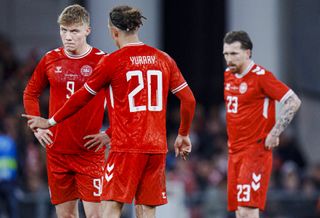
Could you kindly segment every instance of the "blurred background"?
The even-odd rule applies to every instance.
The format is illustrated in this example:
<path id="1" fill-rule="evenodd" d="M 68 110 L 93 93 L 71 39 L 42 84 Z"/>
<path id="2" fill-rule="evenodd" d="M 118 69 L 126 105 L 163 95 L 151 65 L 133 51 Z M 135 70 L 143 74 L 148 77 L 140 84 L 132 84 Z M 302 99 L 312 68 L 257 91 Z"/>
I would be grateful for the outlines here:
<path id="1" fill-rule="evenodd" d="M 281 0 L 221 0 L 217 1 L 207 0 L 194 1 L 190 0 L 126 0 L 81 0 L 1 0 L 0 7 L 0 218 L 8 217 L 5 207 L 9 201 L 18 201 L 18 207 L 12 209 L 21 214 L 17 217 L 30 218 L 55 217 L 54 207 L 50 203 L 47 185 L 45 155 L 45 151 L 35 139 L 25 122 L 19 115 L 23 113 L 22 94 L 27 82 L 40 58 L 48 51 L 60 46 L 59 30 L 56 20 L 63 8 L 70 4 L 78 3 L 86 7 L 91 14 L 92 30 L 88 43 L 109 53 L 116 49 L 107 31 L 107 14 L 114 5 L 127 4 L 139 8 L 147 18 L 141 30 L 140 37 L 142 41 L 165 51 L 175 59 L 194 93 L 197 100 L 197 107 L 191 133 L 193 151 L 188 162 L 175 158 L 172 148 L 179 124 L 179 105 L 175 97 L 170 97 L 167 123 L 169 151 L 167 161 L 167 179 L 169 204 L 158 208 L 157 217 L 176 218 L 233 218 L 233 213 L 226 212 L 226 186 L 227 152 L 223 95 L 223 74 L 225 67 L 222 51 L 224 33 L 231 30 L 244 30 L 248 32 L 253 42 L 253 60 L 265 67 L 286 83 L 299 95 L 303 103 L 301 108 L 290 127 L 282 134 L 279 147 L 274 150 L 274 163 L 266 210 L 261 218 L 307 218 L 320 217 L 320 203 L 319 199 L 320 181 L 320 75 L 320 1 L 308 0 L 301 1 Z M 41 96 L 43 116 L 47 116 L 48 100 L 48 92 Z M 122 217 L 129 218 L 133 217 L 132 206 L 128 205 Z M 15 199 L 3 200 L 10 193 L 14 193 Z"/>

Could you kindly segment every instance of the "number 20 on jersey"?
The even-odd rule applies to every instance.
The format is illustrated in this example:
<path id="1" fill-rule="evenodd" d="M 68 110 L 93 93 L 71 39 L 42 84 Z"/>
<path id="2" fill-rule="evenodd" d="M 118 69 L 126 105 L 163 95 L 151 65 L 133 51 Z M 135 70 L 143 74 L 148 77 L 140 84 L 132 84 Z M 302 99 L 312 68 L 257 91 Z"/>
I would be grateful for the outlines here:
<path id="1" fill-rule="evenodd" d="M 147 85 L 144 84 L 143 75 L 142 71 L 138 70 L 133 70 L 135 71 L 129 71 L 126 73 L 126 77 L 127 81 L 130 81 L 133 77 L 137 77 L 138 81 L 138 85 L 128 94 L 128 99 L 130 112 L 147 111 L 145 110 L 152 111 L 162 111 L 163 108 L 162 93 L 163 86 L 162 81 L 162 72 L 158 70 L 148 70 L 146 76 L 147 74 Z M 136 105 L 135 100 L 134 101 L 135 95 L 136 95 L 144 89 L 147 89 L 147 94 L 148 98 L 147 105 Z M 152 76 L 156 76 L 156 85 L 157 89 L 156 90 L 152 90 Z M 152 93 L 155 93 L 156 99 L 156 104 L 154 105 L 151 104 Z"/>

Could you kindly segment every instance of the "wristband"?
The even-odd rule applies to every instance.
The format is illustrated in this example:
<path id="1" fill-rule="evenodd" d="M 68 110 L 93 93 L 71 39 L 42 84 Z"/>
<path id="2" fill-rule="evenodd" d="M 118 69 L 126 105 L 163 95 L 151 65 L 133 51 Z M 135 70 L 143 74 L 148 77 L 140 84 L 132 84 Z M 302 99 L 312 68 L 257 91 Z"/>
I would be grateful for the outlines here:
<path id="1" fill-rule="evenodd" d="M 54 119 L 53 117 L 49 119 L 48 122 L 50 126 L 53 126 L 57 124 L 57 123 Z"/>

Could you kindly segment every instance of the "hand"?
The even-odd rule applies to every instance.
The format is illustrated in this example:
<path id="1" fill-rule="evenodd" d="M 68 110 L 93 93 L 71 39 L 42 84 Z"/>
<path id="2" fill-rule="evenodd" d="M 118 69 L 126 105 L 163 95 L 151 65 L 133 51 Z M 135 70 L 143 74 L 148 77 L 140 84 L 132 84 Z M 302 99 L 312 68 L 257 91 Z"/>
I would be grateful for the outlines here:
<path id="1" fill-rule="evenodd" d="M 29 126 L 32 130 L 32 131 L 36 132 L 36 129 L 39 128 L 43 129 L 47 129 L 51 126 L 50 125 L 48 121 L 48 119 L 43 118 L 39 116 L 28 115 L 26 114 L 22 114 L 22 117 L 26 117 L 28 120 L 27 122 Z"/>
<path id="2" fill-rule="evenodd" d="M 265 148 L 269 150 L 270 150 L 278 146 L 279 144 L 279 137 L 273 135 L 269 133 L 267 136 L 266 140 L 265 141 Z"/>
<path id="3" fill-rule="evenodd" d="M 41 145 L 42 145 L 45 149 L 47 145 L 51 145 L 53 142 L 51 138 L 53 135 L 53 134 L 50 130 L 46 129 L 42 129 L 38 128 L 34 133 L 35 136 Z"/>
<path id="4" fill-rule="evenodd" d="M 188 156 L 192 149 L 192 145 L 189 136 L 186 136 L 178 135 L 175 141 L 174 147 L 175 151 L 175 156 L 177 157 L 179 155 L 185 160 L 186 160 Z"/>
<path id="5" fill-rule="evenodd" d="M 95 149 L 95 153 L 96 152 L 102 148 L 104 146 L 106 146 L 110 144 L 110 138 L 105 132 L 101 132 L 99 133 L 85 136 L 83 139 L 91 139 L 85 143 L 84 146 L 85 147 L 88 149 L 90 149 L 96 146 L 98 147 Z"/>

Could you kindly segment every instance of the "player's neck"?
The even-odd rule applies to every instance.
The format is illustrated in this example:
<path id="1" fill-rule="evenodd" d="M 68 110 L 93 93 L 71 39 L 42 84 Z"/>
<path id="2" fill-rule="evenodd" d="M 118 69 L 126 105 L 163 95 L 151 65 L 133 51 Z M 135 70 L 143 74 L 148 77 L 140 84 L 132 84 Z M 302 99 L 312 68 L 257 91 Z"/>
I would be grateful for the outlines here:
<path id="1" fill-rule="evenodd" d="M 244 74 L 248 72 L 246 71 L 250 70 L 247 68 L 251 67 L 253 61 L 250 59 L 249 59 L 242 65 L 241 70 L 239 73 L 240 74 Z"/>
<path id="2" fill-rule="evenodd" d="M 245 76 L 250 70 L 254 64 L 254 61 L 250 59 L 243 65 L 243 66 L 240 73 L 236 73 L 235 75 L 237 78 L 241 78 Z"/>
<path id="3" fill-rule="evenodd" d="M 130 35 L 123 37 L 120 41 L 119 39 L 119 44 L 120 48 L 122 48 L 127 45 L 130 44 L 132 44 L 141 43 L 137 35 L 135 34 L 131 35 Z"/>
<path id="4" fill-rule="evenodd" d="M 65 50 L 65 51 L 68 55 L 75 56 L 81 56 L 87 53 L 88 53 L 88 52 L 91 48 L 91 46 L 89 44 L 85 43 L 84 45 L 77 49 L 73 51 L 69 51 Z"/>

